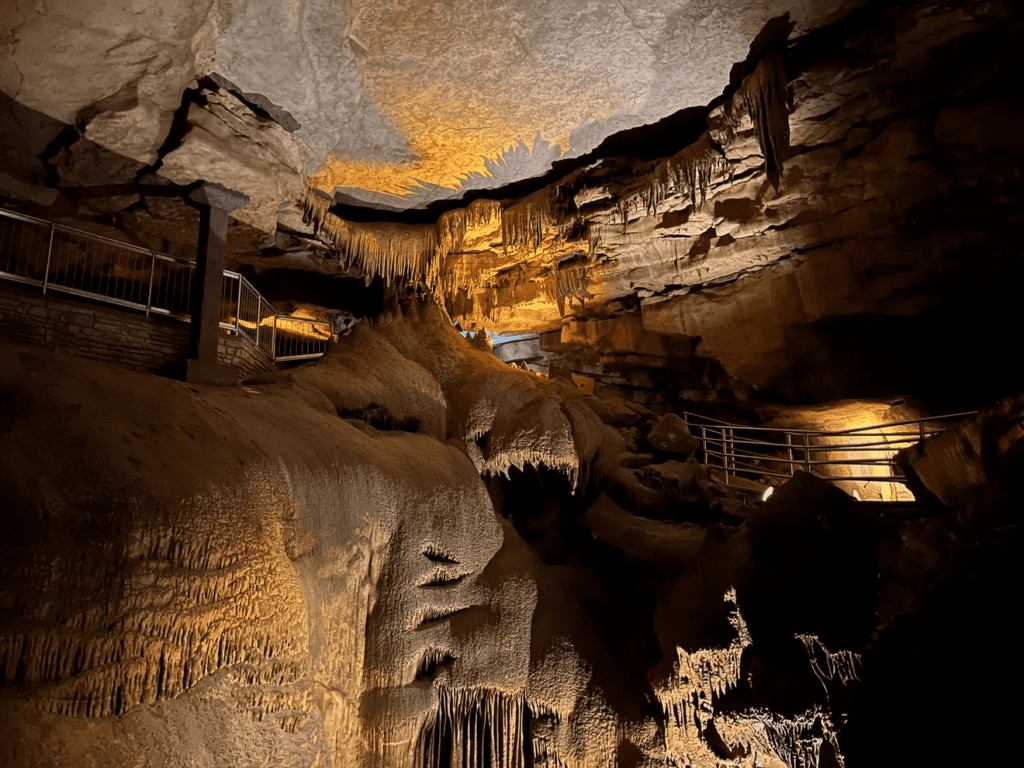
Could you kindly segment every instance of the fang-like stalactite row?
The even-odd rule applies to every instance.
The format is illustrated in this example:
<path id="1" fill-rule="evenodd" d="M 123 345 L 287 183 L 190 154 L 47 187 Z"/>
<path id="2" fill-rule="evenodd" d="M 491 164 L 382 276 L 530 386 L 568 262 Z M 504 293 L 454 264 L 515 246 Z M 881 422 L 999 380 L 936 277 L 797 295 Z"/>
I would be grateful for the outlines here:
<path id="1" fill-rule="evenodd" d="M 696 142 L 657 164 L 643 178 L 640 184 L 627 191 L 618 204 L 624 231 L 628 221 L 629 212 L 638 202 L 649 215 L 655 215 L 661 202 L 673 195 L 689 195 L 693 208 L 700 209 L 706 201 L 707 192 L 717 175 L 730 172 L 730 165 L 722 149 L 735 140 L 736 131 L 745 116 L 749 116 L 759 143 L 769 177 L 777 180 L 789 151 L 789 115 L 787 80 L 783 61 L 780 53 L 772 52 L 764 57 L 753 72 L 745 78 L 731 102 L 726 106 L 725 117 L 716 130 L 706 130 Z"/>
<path id="2" fill-rule="evenodd" d="M 837 763 L 841 768 L 845 765 L 845 761 L 838 748 L 837 736 L 828 717 L 819 708 L 814 708 L 792 719 L 785 718 L 766 710 L 754 710 L 750 713 L 762 724 L 769 743 L 772 749 L 789 768 L 819 768 L 822 744 L 828 742 L 833 748 Z"/>
<path id="3" fill-rule="evenodd" d="M 586 300 L 594 298 L 594 294 L 589 292 L 588 287 L 591 282 L 590 274 L 591 270 L 589 266 L 571 266 L 563 268 L 557 264 L 552 267 L 551 273 L 545 284 L 545 292 L 548 299 L 557 304 L 560 315 L 564 317 L 566 299 L 571 307 L 573 299 L 578 301 L 582 309 Z"/>
<path id="4" fill-rule="evenodd" d="M 502 210 L 502 240 L 505 248 L 527 245 L 535 249 L 541 245 L 549 228 L 557 227 L 560 236 L 564 236 L 576 223 L 573 213 L 576 206 L 573 189 L 576 182 L 583 173 L 583 169 L 578 169 L 559 181 L 527 196 Z"/>
<path id="5" fill-rule="evenodd" d="M 378 275 L 388 284 L 401 280 L 433 289 L 440 283 L 445 258 L 448 254 L 461 248 L 467 229 L 488 223 L 500 214 L 500 202 L 479 199 L 465 208 L 445 212 L 434 225 L 407 225 L 387 222 L 367 223 L 346 222 L 330 213 L 331 200 L 313 190 L 308 190 L 302 199 L 302 208 L 306 220 L 313 225 L 316 232 L 341 254 L 346 266 L 353 266 L 364 272 L 368 281 Z"/>
<path id="6" fill-rule="evenodd" d="M 415 768 L 527 768 L 528 712 L 524 695 L 489 689 L 452 689 L 442 686 L 438 688 L 439 704 L 430 714 L 421 729 L 416 742 L 414 764 Z"/>
<path id="7" fill-rule="evenodd" d="M 716 696 L 720 697 L 739 683 L 741 659 L 744 649 L 751 644 L 751 636 L 736 604 L 735 590 L 728 590 L 724 599 L 734 606 L 730 616 L 730 622 L 737 631 L 737 637 L 725 648 L 700 649 L 690 652 L 677 647 L 678 660 L 671 677 L 655 692 L 665 712 L 684 733 L 693 727 L 702 732 L 713 715 L 712 703 Z"/>
<path id="8" fill-rule="evenodd" d="M 659 204 L 673 194 L 689 195 L 693 206 L 699 210 L 706 200 L 707 192 L 717 174 L 729 171 L 728 161 L 712 140 L 709 132 L 705 131 L 696 142 L 657 164 L 647 176 L 645 184 L 638 193 L 639 201 L 648 215 L 656 215 Z M 623 202 L 620 211 L 624 228 L 628 222 L 628 213 L 635 198 Z"/>
<path id="9" fill-rule="evenodd" d="M 740 683 L 741 660 L 744 649 L 752 644 L 752 637 L 736 605 L 736 592 L 730 589 L 724 598 L 734 606 L 729 618 L 738 635 L 727 648 L 701 649 L 691 652 L 677 647 L 678 661 L 672 675 L 656 693 L 666 716 L 666 749 L 670 757 L 694 768 L 717 768 L 760 765 L 765 757 L 781 760 L 790 768 L 818 768 L 823 744 L 829 743 L 839 766 L 844 765 L 834 724 L 827 712 L 816 706 L 793 718 L 784 717 L 770 711 L 758 708 L 719 714 L 715 712 L 715 701 Z M 830 654 L 815 636 L 796 635 L 808 648 L 813 666 L 817 651 L 826 655 L 826 669 L 817 673 L 830 679 L 837 676 L 844 682 L 856 678 L 855 666 L 860 663 L 859 655 L 846 651 Z M 722 758 L 706 748 L 705 733 L 714 722 L 714 730 L 725 744 L 739 758 Z"/>
<path id="10" fill-rule="evenodd" d="M 856 670 L 858 666 L 863 666 L 863 662 L 860 654 L 847 650 L 832 652 L 827 649 L 816 635 L 799 634 L 795 637 L 804 644 L 813 670 L 824 686 L 826 680 L 831 681 L 838 677 L 841 683 L 845 685 L 855 680 L 860 680 Z M 819 658 L 819 651 L 825 662 L 823 667 Z"/>
<path id="11" fill-rule="evenodd" d="M 584 238 L 592 255 L 601 242 L 599 228 L 581 225 L 579 206 L 587 198 L 576 188 L 586 169 L 581 169 L 515 202 L 477 200 L 465 208 L 444 213 L 435 224 L 412 225 L 346 222 L 330 213 L 330 198 L 308 189 L 301 203 L 306 220 L 313 224 L 316 233 L 341 254 L 345 264 L 363 271 L 368 281 L 379 275 L 389 284 L 402 280 L 450 298 L 458 288 L 468 288 L 465 275 L 448 275 L 447 255 L 460 251 L 467 229 L 489 223 L 500 216 L 502 245 L 506 252 L 524 245 L 537 250 L 554 228 L 559 238 Z M 620 193 L 615 204 L 625 233 L 632 209 L 640 207 L 649 215 L 656 214 L 661 203 L 673 195 L 688 196 L 694 208 L 702 207 L 716 178 L 732 170 L 722 148 L 732 143 L 743 120 L 749 116 L 765 161 L 766 174 L 776 187 L 789 149 L 789 106 L 787 79 L 781 54 L 774 52 L 766 55 L 745 79 L 730 102 L 697 141 L 651 166 L 638 182 Z M 582 300 L 586 287 L 576 298 Z"/>

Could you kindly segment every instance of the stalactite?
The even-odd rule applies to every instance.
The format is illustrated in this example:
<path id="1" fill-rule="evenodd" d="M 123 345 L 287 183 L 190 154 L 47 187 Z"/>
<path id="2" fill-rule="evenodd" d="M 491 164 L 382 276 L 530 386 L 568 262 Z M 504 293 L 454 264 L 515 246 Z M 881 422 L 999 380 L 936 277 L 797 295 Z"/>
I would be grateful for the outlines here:
<path id="1" fill-rule="evenodd" d="M 834 652 L 829 651 L 815 634 L 798 634 L 794 636 L 802 642 L 806 649 L 813 670 L 824 686 L 826 680 L 830 681 L 838 677 L 841 683 L 845 685 L 854 680 L 860 679 L 857 673 L 857 666 L 863 666 L 862 658 L 860 654 L 847 650 L 841 650 Z M 825 665 L 822 669 L 818 653 L 819 649 L 825 661 Z"/>
<path id="2" fill-rule="evenodd" d="M 502 239 L 505 248 L 528 244 L 535 250 L 542 243 L 546 229 L 556 223 L 557 219 L 552 197 L 548 187 L 533 193 L 502 211 Z"/>
<path id="3" fill-rule="evenodd" d="M 415 286 L 424 286 L 435 292 L 442 286 L 445 260 L 449 253 L 461 249 L 467 229 L 489 223 L 500 214 L 500 203 L 488 200 L 477 200 L 466 207 L 444 213 L 434 225 L 406 225 L 386 222 L 368 223 L 347 222 L 330 213 L 331 200 L 313 190 L 308 190 L 302 200 L 302 209 L 305 217 L 319 235 L 340 253 L 347 266 L 354 266 L 364 272 L 368 281 L 374 276 L 381 276 L 388 285 L 403 281 Z"/>
<path id="4" fill-rule="evenodd" d="M 749 713 L 763 724 L 769 742 L 773 750 L 789 768 L 818 768 L 820 757 L 820 749 L 826 734 L 832 734 L 831 724 L 818 708 L 814 708 L 792 719 L 787 719 L 766 710 L 754 710 Z M 834 735 L 828 738 L 833 741 Z"/>
<path id="5" fill-rule="evenodd" d="M 504 209 L 501 214 L 502 222 L 502 240 L 505 248 L 529 245 L 535 250 L 541 245 L 548 227 L 557 227 L 561 236 L 576 223 L 573 214 L 576 206 L 573 187 L 586 169 L 578 169 L 564 178 L 525 197 Z"/>
<path id="6" fill-rule="evenodd" d="M 675 194 L 689 197 L 694 208 L 700 210 L 706 201 L 708 190 L 718 175 L 728 172 L 730 168 L 728 161 L 713 140 L 709 131 L 705 131 L 697 141 L 658 163 L 640 175 L 640 181 L 630 187 L 617 204 L 619 216 L 623 224 L 623 233 L 627 231 L 628 215 L 634 200 L 638 200 L 648 216 L 657 215 L 659 205 L 665 200 Z"/>
<path id="7" fill-rule="evenodd" d="M 700 209 L 706 201 L 707 192 L 716 174 L 727 170 L 729 166 L 725 157 L 713 142 L 708 131 L 705 131 L 695 143 L 685 148 L 666 161 L 664 176 L 672 179 L 676 190 L 681 194 L 689 193 L 691 201 L 695 208 Z"/>
<path id="8" fill-rule="evenodd" d="M 628 229 L 629 215 L 631 207 L 631 201 L 627 196 L 617 201 L 616 206 L 621 224 L 623 233 L 626 233 Z"/>
<path id="9" fill-rule="evenodd" d="M 774 52 L 764 57 L 753 72 L 745 78 L 728 108 L 723 127 L 712 136 L 711 130 L 705 131 L 697 141 L 645 171 L 641 171 L 642 180 L 628 189 L 616 204 L 625 233 L 632 201 L 637 198 L 648 215 L 656 215 L 658 206 L 673 194 L 688 195 L 694 207 L 699 210 L 706 201 L 708 189 L 717 175 L 730 170 L 730 166 L 720 147 L 735 140 L 735 132 L 743 117 L 750 115 L 766 165 L 766 171 L 776 189 L 789 149 L 789 136 L 787 80 L 781 54 Z"/>
<path id="10" fill-rule="evenodd" d="M 415 747 L 413 766 L 417 768 L 448 768 L 455 765 L 464 768 L 526 768 L 526 701 L 523 693 L 511 693 L 495 689 L 483 688 L 466 689 L 437 686 L 439 706 L 429 714 L 418 734 Z"/>
<path id="11" fill-rule="evenodd" d="M 737 632 L 737 637 L 725 648 L 699 649 L 690 653 L 677 646 L 678 660 L 669 679 L 655 691 L 666 715 L 672 717 L 677 725 L 686 730 L 693 726 L 703 731 L 713 714 L 713 700 L 738 685 L 740 678 L 740 664 L 744 649 L 751 644 L 750 634 L 736 604 L 735 590 L 731 589 L 725 594 L 725 600 L 734 606 L 728 619 Z"/>
<path id="12" fill-rule="evenodd" d="M 587 299 L 592 299 L 596 296 L 588 291 L 591 280 L 590 274 L 591 268 L 587 265 L 563 267 L 556 264 L 552 268 L 549 276 L 545 283 L 545 291 L 547 298 L 558 305 L 560 316 L 564 317 L 566 299 L 571 307 L 574 299 L 579 302 L 582 310 Z"/>
<path id="13" fill-rule="evenodd" d="M 103 607 L 72 616 L 61 626 L 44 625 L 0 636 L 0 664 L 9 680 L 16 678 L 38 687 L 40 706 L 47 711 L 77 717 L 102 717 L 121 714 L 134 705 L 171 699 L 186 691 L 208 675 L 225 668 L 244 677 L 248 686 L 268 686 L 263 703 L 299 716 L 306 702 L 303 634 L 295 629 L 302 606 L 285 598 L 270 599 L 278 568 L 264 544 L 235 540 L 227 531 L 217 530 L 219 510 L 229 504 L 246 504 L 246 500 L 214 494 L 186 502 L 183 514 L 207 524 L 205 529 L 148 528 L 136 530 L 123 555 L 127 574 L 122 582 L 117 617 L 113 619 Z M 282 727 L 299 727 L 296 722 L 278 719 Z M 286 502 L 274 495 L 274 502 L 283 508 Z"/>
<path id="14" fill-rule="evenodd" d="M 773 185 L 778 188 L 779 179 L 789 152 L 790 129 L 788 116 L 789 112 L 788 82 L 782 55 L 775 50 L 763 57 L 754 71 L 745 78 L 733 99 L 730 120 L 733 131 L 745 113 L 750 116 L 765 163 L 766 172 Z"/>

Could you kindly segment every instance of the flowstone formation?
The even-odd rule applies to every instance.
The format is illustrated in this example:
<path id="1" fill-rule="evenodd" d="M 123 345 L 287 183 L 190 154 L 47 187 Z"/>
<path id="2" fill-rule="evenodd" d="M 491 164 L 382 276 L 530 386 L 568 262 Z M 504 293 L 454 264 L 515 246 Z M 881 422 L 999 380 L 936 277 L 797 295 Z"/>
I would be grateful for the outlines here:
<path id="1" fill-rule="evenodd" d="M 988 479 L 980 491 L 971 474 L 939 483 L 959 442 L 934 438 L 912 461 L 917 478 L 948 500 L 978 499 L 949 512 L 878 510 L 803 472 L 757 507 L 704 478 L 677 423 L 634 405 L 585 395 L 573 386 L 504 365 L 455 331 L 436 303 L 410 300 L 352 331 L 316 363 L 251 379 L 241 390 L 203 388 L 12 345 L 2 346 L 3 479 L 10 530 L 2 549 L 0 690 L 5 766 L 89 764 L 363 766 L 403 768 L 570 766 L 787 766 L 844 765 L 849 745 L 862 762 L 881 679 L 873 670 L 898 663 L 888 644 L 913 642 L 914 614 L 927 604 L 938 568 L 953 568 L 973 551 L 965 543 L 1006 530 L 1016 498 L 1010 480 L 1020 452 L 1019 402 L 1009 401 L 978 418 L 981 446 Z"/>
<path id="2" fill-rule="evenodd" d="M 5 207 L 192 261 L 200 214 L 183 201 L 201 179 L 248 194 L 228 233 L 228 256 L 277 310 L 338 321 L 326 355 L 218 390 L 0 341 L 0 469 L 6 528 L 0 547 L 0 764 L 412 768 L 756 768 L 1006 763 L 1000 751 L 1021 717 L 1006 695 L 1024 685 L 1018 672 L 951 674 L 1017 633 L 1011 598 L 1020 585 L 1024 405 L 1018 394 L 895 458 L 910 486 L 867 495 L 862 481 L 795 473 L 766 500 L 724 485 L 682 412 L 717 408 L 781 431 L 870 425 L 977 407 L 1019 388 L 1000 328 L 1015 327 L 1021 271 L 1020 9 L 1007 0 L 781 3 L 532 3 L 523 17 L 517 3 L 221 2 L 112 3 L 17 3 L 0 20 L 0 202 Z M 808 437 L 823 458 L 862 457 L 859 437 Z M 438 185 L 459 175 L 476 196 L 425 210 L 395 210 L 454 192 Z M 505 191 L 473 166 L 512 181 L 545 169 L 565 150 L 551 174 Z M 886 453 L 908 442 L 886 432 L 870 450 Z M 492 349 L 485 331 L 524 334 Z M 985 720 L 961 718 L 963 701 L 985 709 Z M 648 123 L 580 157 L 607 135 Z M 928 408 L 904 393 L 957 404 Z M 1 231 L 0 249 L 26 248 Z M 764 408 L 772 398 L 811 405 Z"/>

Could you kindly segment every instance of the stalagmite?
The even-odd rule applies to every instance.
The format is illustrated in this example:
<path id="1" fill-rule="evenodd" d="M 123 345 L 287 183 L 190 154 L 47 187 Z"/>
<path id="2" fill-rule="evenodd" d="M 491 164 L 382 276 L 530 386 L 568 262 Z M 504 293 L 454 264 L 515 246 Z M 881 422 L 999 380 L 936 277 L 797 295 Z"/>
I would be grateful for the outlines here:
<path id="1" fill-rule="evenodd" d="M 768 740 L 776 754 L 784 761 L 789 768 L 818 768 L 822 743 L 827 739 L 833 746 L 837 746 L 834 732 L 828 718 L 816 707 L 792 719 L 787 719 L 767 710 L 759 709 L 751 711 L 751 715 L 763 724 Z M 836 748 L 837 760 L 842 767 L 845 762 Z"/>
<path id="2" fill-rule="evenodd" d="M 725 648 L 698 649 L 691 652 L 677 646 L 678 661 L 670 678 L 661 686 L 656 689 L 656 694 L 664 710 L 684 732 L 690 730 L 691 726 L 702 732 L 713 715 L 713 700 L 738 685 L 740 678 L 740 664 L 744 649 L 751 644 L 750 634 L 738 608 L 734 607 L 729 619 L 738 636 Z M 736 590 L 730 589 L 725 596 L 726 601 L 736 605 Z"/>

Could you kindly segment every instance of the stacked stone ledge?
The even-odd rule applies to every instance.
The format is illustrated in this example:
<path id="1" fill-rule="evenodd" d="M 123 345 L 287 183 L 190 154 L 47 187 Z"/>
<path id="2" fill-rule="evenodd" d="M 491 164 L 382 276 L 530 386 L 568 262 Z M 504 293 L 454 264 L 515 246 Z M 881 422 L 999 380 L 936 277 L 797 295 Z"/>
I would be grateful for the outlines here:
<path id="1" fill-rule="evenodd" d="M 71 355 L 110 363 L 144 372 L 165 372 L 184 362 L 188 351 L 188 325 L 172 319 L 156 316 L 146 316 L 98 304 L 87 303 L 57 295 L 43 295 L 32 289 L 0 281 L 0 341 L 42 347 Z M 273 370 L 275 366 L 268 358 L 245 341 L 222 332 L 218 344 L 218 361 L 239 367 L 243 379 Z"/>

